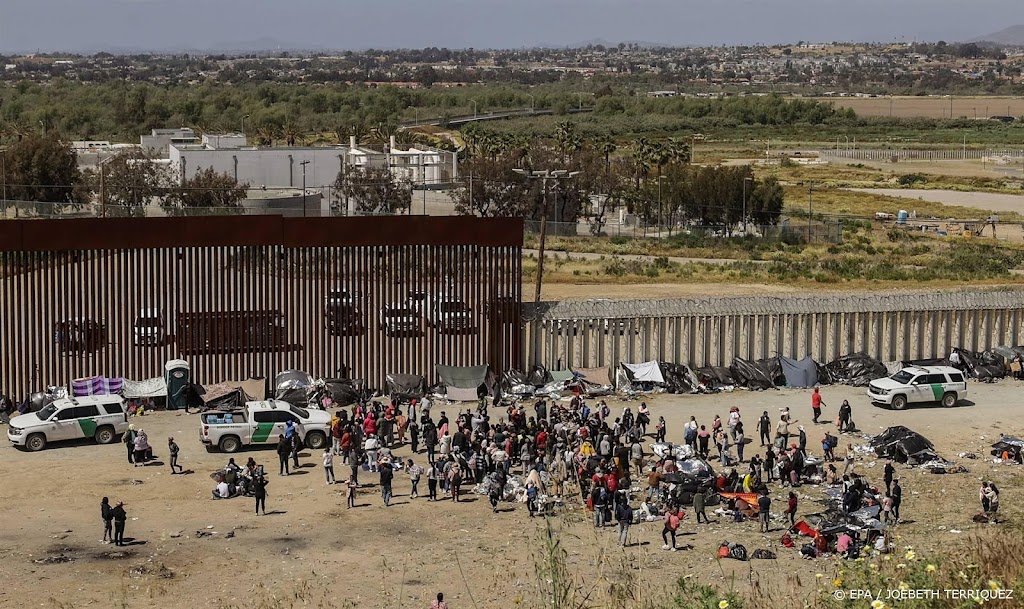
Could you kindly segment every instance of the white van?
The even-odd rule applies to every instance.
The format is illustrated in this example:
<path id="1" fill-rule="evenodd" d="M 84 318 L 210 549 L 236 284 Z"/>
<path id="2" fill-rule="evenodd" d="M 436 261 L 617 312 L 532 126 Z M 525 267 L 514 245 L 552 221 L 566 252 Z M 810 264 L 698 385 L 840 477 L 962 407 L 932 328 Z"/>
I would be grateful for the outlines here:
<path id="1" fill-rule="evenodd" d="M 49 442 L 87 438 L 94 438 L 99 444 L 109 444 L 128 429 L 128 418 L 124 399 L 117 395 L 105 395 L 73 398 L 60 398 L 36 412 L 18 416 L 9 420 L 8 439 L 17 447 L 24 447 L 33 452 L 42 450 Z"/>

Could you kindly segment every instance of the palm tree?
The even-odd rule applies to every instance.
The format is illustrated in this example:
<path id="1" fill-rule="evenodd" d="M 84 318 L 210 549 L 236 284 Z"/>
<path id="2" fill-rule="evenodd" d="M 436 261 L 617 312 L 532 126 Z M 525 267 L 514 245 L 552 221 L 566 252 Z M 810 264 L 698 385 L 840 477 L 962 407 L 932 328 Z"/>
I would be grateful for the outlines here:
<path id="1" fill-rule="evenodd" d="M 554 138 L 559 146 L 561 162 L 567 163 L 567 153 L 575 152 L 581 146 L 582 141 L 576 131 L 573 123 L 569 121 L 561 121 L 555 124 Z"/>
<path id="2" fill-rule="evenodd" d="M 605 171 L 606 175 L 610 173 L 610 156 L 615 153 L 617 149 L 617 145 L 611 137 L 607 135 L 600 137 L 597 143 L 597 147 L 601 154 L 603 155 L 605 163 Z"/>
<path id="3" fill-rule="evenodd" d="M 382 145 L 390 145 L 391 136 L 396 136 L 399 130 L 399 126 L 398 123 L 390 121 L 384 121 L 377 124 L 372 133 L 374 140 Z"/>
<path id="4" fill-rule="evenodd" d="M 666 145 L 671 162 L 683 165 L 691 163 L 691 153 L 689 144 L 677 138 L 670 138 Z"/>
<path id="5" fill-rule="evenodd" d="M 649 173 L 652 164 L 651 151 L 651 145 L 645 137 L 640 137 L 631 150 L 637 168 L 636 183 L 638 189 L 642 178 L 645 181 Z"/>
<path id="6" fill-rule="evenodd" d="M 287 146 L 295 146 L 297 140 L 301 135 L 299 128 L 294 123 L 290 122 L 283 127 L 283 133 Z"/>

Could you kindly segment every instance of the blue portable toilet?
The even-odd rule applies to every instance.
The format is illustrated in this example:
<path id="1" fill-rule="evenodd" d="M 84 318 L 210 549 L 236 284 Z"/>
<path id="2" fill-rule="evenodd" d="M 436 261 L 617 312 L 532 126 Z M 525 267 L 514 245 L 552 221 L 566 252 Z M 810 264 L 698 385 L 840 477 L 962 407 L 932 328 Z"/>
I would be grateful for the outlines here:
<path id="1" fill-rule="evenodd" d="M 907 224 L 908 219 L 909 215 L 906 210 L 899 210 L 897 217 L 897 224 Z"/>

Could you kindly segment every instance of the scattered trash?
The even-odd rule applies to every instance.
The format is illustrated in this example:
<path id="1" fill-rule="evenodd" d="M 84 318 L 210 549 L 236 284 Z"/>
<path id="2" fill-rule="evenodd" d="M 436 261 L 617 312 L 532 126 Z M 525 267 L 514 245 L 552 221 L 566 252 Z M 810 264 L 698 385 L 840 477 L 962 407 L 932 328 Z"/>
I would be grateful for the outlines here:
<path id="1" fill-rule="evenodd" d="M 54 556 L 49 556 L 42 558 L 33 560 L 34 563 L 39 564 L 58 564 L 71 562 L 75 559 L 62 553 Z"/>

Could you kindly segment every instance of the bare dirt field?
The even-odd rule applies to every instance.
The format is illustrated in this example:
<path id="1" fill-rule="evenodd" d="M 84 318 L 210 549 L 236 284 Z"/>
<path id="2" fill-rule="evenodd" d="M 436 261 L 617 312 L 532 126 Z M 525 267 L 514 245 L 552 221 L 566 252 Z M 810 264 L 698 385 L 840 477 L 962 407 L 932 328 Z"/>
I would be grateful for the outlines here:
<path id="1" fill-rule="evenodd" d="M 28 454 L 6 446 L 0 459 L 0 502 L 8 516 L 0 533 L 0 559 L 5 577 L 0 592 L 0 607 L 427 607 L 437 591 L 444 591 L 452 609 L 541 605 L 534 597 L 535 573 L 533 558 L 545 521 L 529 518 L 523 506 L 509 504 L 493 515 L 485 498 L 469 494 L 463 503 L 410 500 L 407 476 L 396 475 L 395 506 L 383 508 L 373 476 L 363 472 L 357 509 L 345 510 L 341 486 L 327 486 L 315 455 L 305 451 L 299 476 L 277 477 L 273 468 L 276 455 L 269 449 L 239 453 L 240 463 L 250 456 L 269 466 L 268 516 L 255 516 L 250 498 L 212 501 L 210 472 L 224 465 L 226 455 L 206 453 L 197 437 L 197 415 L 162 411 L 133 421 L 148 431 L 158 459 L 169 434 L 178 438 L 188 475 L 171 476 L 166 465 L 131 467 L 121 445 L 70 444 Z M 941 455 L 952 459 L 965 450 L 983 458 L 962 460 L 970 474 L 932 475 L 918 469 L 896 468 L 904 486 L 903 523 L 896 530 L 900 544 L 912 544 L 922 558 L 950 548 L 981 529 L 1018 531 L 1021 467 L 990 463 L 987 446 L 1001 433 L 1022 435 L 1024 427 L 1016 413 L 1021 389 L 1014 381 L 990 385 L 971 383 L 970 401 L 952 409 L 921 408 L 897 412 L 870 406 L 860 388 L 825 387 L 825 419 L 833 419 L 841 399 L 849 399 L 859 428 L 871 434 L 896 423 L 909 426 L 932 440 Z M 813 589 L 816 573 L 832 574 L 842 564 L 834 559 L 800 560 L 795 550 L 778 547 L 784 524 L 779 514 L 768 537 L 757 533 L 757 524 L 718 521 L 698 526 L 687 518 L 683 525 L 685 552 L 662 552 L 659 522 L 632 527 L 636 544 L 624 550 L 616 546 L 613 527 L 597 531 L 578 507 L 552 519 L 568 554 L 568 566 L 594 588 L 604 587 L 626 563 L 648 595 L 684 575 L 741 592 L 750 590 L 749 568 L 755 568 L 760 585 L 773 588 L 784 598 L 802 597 Z M 680 441 L 682 423 L 692 414 L 703 424 L 736 404 L 750 427 L 764 409 L 776 420 L 780 408 L 787 405 L 808 429 L 810 451 L 820 455 L 820 436 L 832 426 L 810 424 L 809 390 L 776 390 L 701 396 L 655 396 L 648 399 L 654 414 L 667 417 L 669 438 Z M 99 499 L 105 495 L 127 503 L 129 547 L 100 545 Z M 969 518 L 977 511 L 977 488 L 982 477 L 994 479 L 1001 487 L 1008 525 L 974 525 Z M 724 539 L 743 542 L 749 550 L 771 546 L 779 555 L 778 561 L 715 561 L 713 552 Z M 800 514 L 818 511 L 823 489 L 808 485 L 800 489 Z M 857 469 L 880 483 L 883 463 L 869 458 L 857 461 Z M 610 400 L 614 411 L 639 403 Z M 784 505 L 784 492 L 773 490 L 775 506 Z M 758 443 L 748 445 L 747 456 L 758 452 Z M 457 405 L 441 407 L 453 414 Z"/>
<path id="2" fill-rule="evenodd" d="M 914 189 L 866 188 L 850 188 L 850 190 L 880 194 L 888 196 L 937 202 L 942 204 L 976 208 L 996 212 L 1024 212 L 1024 195 L 981 192 L 968 192 L 951 190 Z"/>
<path id="3" fill-rule="evenodd" d="M 833 102 L 837 108 L 852 108 L 859 116 L 870 116 L 919 117 L 936 118 L 984 118 L 1001 115 L 1014 116 L 1024 116 L 1024 98 L 1010 97 L 953 97 L 952 101 L 947 97 L 895 96 L 897 97 L 855 98 L 816 98 L 820 101 Z"/>

